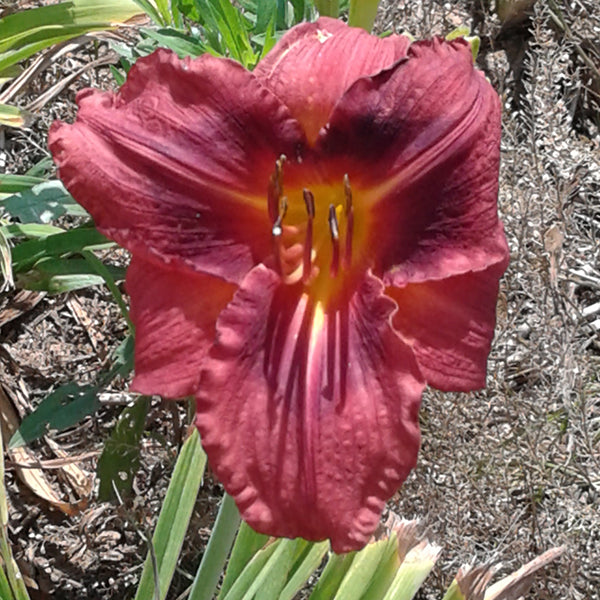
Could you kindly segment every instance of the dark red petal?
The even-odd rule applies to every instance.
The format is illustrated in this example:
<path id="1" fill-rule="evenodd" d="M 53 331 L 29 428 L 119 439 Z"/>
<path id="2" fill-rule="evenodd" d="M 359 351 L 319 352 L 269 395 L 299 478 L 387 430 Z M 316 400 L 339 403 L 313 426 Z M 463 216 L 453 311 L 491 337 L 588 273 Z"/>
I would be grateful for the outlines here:
<path id="1" fill-rule="evenodd" d="M 260 264 L 248 276 L 217 323 L 217 343 L 203 372 L 199 388 L 197 422 L 211 465 L 227 490 L 235 499 L 245 520 L 257 531 L 272 535 L 317 540 L 329 538 L 336 553 L 358 549 L 368 541 L 379 520 L 385 502 L 398 488 L 415 464 L 419 446 L 418 411 L 423 384 L 411 349 L 396 335 L 389 321 L 396 304 L 384 295 L 381 282 L 368 274 L 347 304 L 335 312 L 323 313 L 302 291 L 302 287 L 281 285 L 279 276 Z"/>
<path id="2" fill-rule="evenodd" d="M 349 90 L 338 105 L 317 147 L 325 156 L 346 161 L 352 186 L 364 190 L 362 201 L 371 211 L 370 236 L 374 271 L 382 276 L 386 285 L 401 286 L 410 281 L 424 281 L 484 268 L 506 256 L 506 245 L 497 219 L 497 204 L 500 128 L 500 103 L 496 93 L 480 71 L 474 70 L 470 46 L 463 40 L 448 42 L 437 40 L 411 44 L 407 59 L 377 76 L 360 80 Z"/>
<path id="3" fill-rule="evenodd" d="M 369 34 L 360 28 L 351 28 L 338 20 L 324 17 L 313 23 L 305 23 L 295 27 L 285 34 L 264 59 L 259 63 L 254 72 L 283 102 L 303 126 L 309 141 L 315 141 L 319 131 L 327 122 L 335 104 L 349 87 L 360 77 L 374 74 L 391 65 L 406 54 L 410 41 L 408 37 L 393 35 L 383 39 Z"/>
<path id="4" fill-rule="evenodd" d="M 92 215 L 101 231 L 135 253 L 148 257 L 155 256 L 236 282 L 260 259 L 270 251 L 270 222 L 267 215 L 266 198 L 269 178 L 281 152 L 293 157 L 303 139 L 302 132 L 285 107 L 248 72 L 235 62 L 206 55 L 194 60 L 181 60 L 169 51 L 159 50 L 149 56 L 138 60 L 118 94 L 87 90 L 78 95 L 79 111 L 75 125 L 54 124 L 49 134 L 49 145 L 60 170 L 60 176 L 73 195 Z"/>
<path id="5" fill-rule="evenodd" d="M 136 328 L 135 359 L 135 375 L 131 389 L 144 394 L 156 394 L 172 398 L 179 398 L 195 393 L 200 375 L 201 365 L 214 341 L 216 320 L 220 312 L 232 298 L 236 286 L 217 278 L 192 272 L 179 270 L 156 262 L 150 262 L 134 256 L 127 273 L 127 290 L 131 299 L 130 315 Z"/>
<path id="6" fill-rule="evenodd" d="M 442 280 L 408 284 L 403 288 L 388 288 L 385 292 L 397 302 L 398 309 L 393 318 L 393 325 L 412 345 L 421 371 L 430 385 L 444 391 L 467 391 L 485 387 L 487 359 L 494 331 L 499 279 L 507 266 L 506 260 L 491 265 L 483 271 L 471 272 Z"/>

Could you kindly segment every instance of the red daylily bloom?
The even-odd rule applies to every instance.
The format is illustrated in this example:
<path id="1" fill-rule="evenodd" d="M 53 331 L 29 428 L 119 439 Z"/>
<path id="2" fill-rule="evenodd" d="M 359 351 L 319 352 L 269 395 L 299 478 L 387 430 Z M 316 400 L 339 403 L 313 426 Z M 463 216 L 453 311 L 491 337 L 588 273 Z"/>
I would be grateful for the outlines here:
<path id="1" fill-rule="evenodd" d="M 197 397 L 197 424 L 213 468 L 252 528 L 271 535 L 330 540 L 336 552 L 361 548 L 376 528 L 383 506 L 415 465 L 419 445 L 418 408 L 425 383 L 446 390 L 469 390 L 484 386 L 486 363 L 494 327 L 498 279 L 506 268 L 508 251 L 496 207 L 501 105 L 492 87 L 473 66 L 470 47 L 464 40 L 415 42 L 399 36 L 380 39 L 335 20 L 323 18 L 291 29 L 252 73 L 232 61 L 209 56 L 183 61 L 164 49 L 138 61 L 118 94 L 87 90 L 78 95 L 79 113 L 75 125 L 54 124 L 49 144 L 68 190 L 93 216 L 99 229 L 133 253 L 127 280 L 136 332 L 135 391 L 175 398 L 193 394 Z"/>

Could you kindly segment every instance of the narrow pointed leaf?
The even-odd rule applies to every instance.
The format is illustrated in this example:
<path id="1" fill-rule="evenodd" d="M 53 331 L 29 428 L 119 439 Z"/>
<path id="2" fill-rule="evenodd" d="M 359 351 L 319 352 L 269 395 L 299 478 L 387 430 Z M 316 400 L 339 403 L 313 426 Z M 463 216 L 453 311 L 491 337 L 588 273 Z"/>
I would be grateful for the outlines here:
<path id="1" fill-rule="evenodd" d="M 441 550 L 442 549 L 437 546 L 424 542 L 414 548 L 407 554 L 385 596 L 383 600 L 411 600 L 415 595 L 421 586 L 423 582 L 433 568 Z"/>
<path id="2" fill-rule="evenodd" d="M 306 583 L 322 562 L 323 558 L 329 547 L 329 543 L 327 541 L 319 543 L 313 543 L 307 544 L 305 551 L 301 558 L 297 561 L 288 577 L 287 583 L 280 594 L 279 600 L 292 600 Z"/>
<path id="3" fill-rule="evenodd" d="M 369 544 L 364 549 L 357 553 L 335 597 L 340 600 L 359 600 L 364 597 L 365 593 L 376 574 L 381 563 L 389 558 L 390 552 L 396 552 L 397 543 L 395 535 L 389 539 Z"/>
<path id="4" fill-rule="evenodd" d="M 225 597 L 228 592 L 252 558 L 260 549 L 264 547 L 268 540 L 268 536 L 257 533 L 253 530 L 244 522 L 242 522 L 233 548 L 219 597 Z"/>
<path id="5" fill-rule="evenodd" d="M 184 444 L 177 461 L 158 520 L 152 541 L 158 569 L 160 596 L 160 600 L 165 598 L 178 562 L 181 549 L 203 476 L 206 463 L 206 456 L 200 444 L 198 431 L 194 430 Z M 153 598 L 154 586 L 154 578 L 151 555 L 146 560 L 135 600 L 148 600 Z"/>
<path id="6" fill-rule="evenodd" d="M 330 551 L 329 559 L 310 597 L 310 600 L 329 600 L 336 597 L 335 595 L 352 564 L 357 552 L 353 552 L 344 554 L 336 554 Z"/>
<path id="7" fill-rule="evenodd" d="M 207 546 L 193 583 L 188 600 L 212 600 L 236 534 L 240 523 L 240 517 L 239 512 L 232 497 L 225 493 Z"/>
<path id="8" fill-rule="evenodd" d="M 278 549 L 282 539 L 277 540 L 256 553 L 225 595 L 220 594 L 218 599 L 227 600 L 241 600 L 245 595 L 260 572 L 269 559 Z"/>

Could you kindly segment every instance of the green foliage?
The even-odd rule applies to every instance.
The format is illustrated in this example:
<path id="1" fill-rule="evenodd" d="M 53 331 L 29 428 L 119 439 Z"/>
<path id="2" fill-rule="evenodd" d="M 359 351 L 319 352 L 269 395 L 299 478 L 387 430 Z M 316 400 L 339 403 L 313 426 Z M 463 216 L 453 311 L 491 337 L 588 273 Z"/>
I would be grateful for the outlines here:
<path id="1" fill-rule="evenodd" d="M 0 556 L 1 560 L 0 565 L 0 598 L 3 600 L 29 600 L 29 596 L 22 576 L 16 563 L 13 557 L 8 538 L 8 521 L 9 517 L 6 490 L 4 483 L 5 478 L 4 453 L 4 445 L 3 440 L 2 429 L 0 426 L 0 448 L 2 452 L 0 456 Z"/>
<path id="2" fill-rule="evenodd" d="M 201 446 L 198 432 L 194 429 L 184 444 L 177 461 L 158 520 L 152 542 L 152 546 L 145 563 L 135 600 L 149 600 L 154 598 L 153 594 L 157 590 L 156 600 L 162 600 L 166 597 L 179 557 L 194 505 L 203 476 L 206 463 L 206 456 Z"/>
<path id="3" fill-rule="evenodd" d="M 21 128 L 29 126 L 33 122 L 33 117 L 32 113 L 18 107 L 0 103 L 0 125 Z"/>
<path id="4" fill-rule="evenodd" d="M 115 498 L 114 485 L 122 498 L 129 496 L 132 489 L 133 479 L 140 465 L 140 445 L 149 406 L 149 401 L 147 397 L 141 397 L 132 405 L 127 407 L 123 410 L 115 427 L 110 437 L 106 442 L 98 463 L 97 472 L 99 476 L 99 487 L 98 498 L 100 502 L 110 500 Z"/>
<path id="5" fill-rule="evenodd" d="M 48 223 L 57 218 L 65 215 L 90 218 L 88 214 L 70 195 L 59 180 L 46 181 L 39 178 L 25 177 L 18 179 L 14 176 L 9 178 L 7 188 L 13 187 L 22 187 L 16 194 L 0 199 L 0 204 L 11 217 L 18 219 L 23 223 Z M 28 187 L 24 186 L 30 182 L 38 182 Z M 3 186 L 4 180 L 0 180 L 0 191 Z"/>
<path id="6" fill-rule="evenodd" d="M 23 420 L 19 428 L 12 437 L 9 443 L 9 448 L 20 446 L 35 440 L 46 434 L 50 429 L 63 430 L 76 424 L 83 418 L 96 412 L 99 408 L 98 393 L 111 381 L 118 376 L 125 377 L 130 373 L 133 367 L 133 338 L 129 335 L 119 346 L 113 355 L 113 366 L 109 371 L 99 377 L 97 384 L 82 386 L 72 383 L 67 384 L 58 388 L 41 402 L 36 409 Z"/>
<path id="7" fill-rule="evenodd" d="M 34 54 L 57 43 L 94 31 L 110 29 L 141 12 L 138 6 L 131 0 L 74 0 L 14 13 L 0 20 L 0 75 L 18 62 L 28 58 Z"/>
<path id="8" fill-rule="evenodd" d="M 79 386 L 73 382 L 58 388 L 43 400 L 36 409 L 24 419 L 21 425 L 10 441 L 9 447 L 14 448 L 38 439 L 47 433 L 51 429 L 62 430 L 76 424 L 83 418 L 95 412 L 99 407 L 97 396 L 99 388 L 95 386 Z"/>
<path id="9" fill-rule="evenodd" d="M 232 58 L 251 70 L 270 49 L 283 32 L 295 24 L 314 18 L 315 12 L 310 0 L 241 0 L 239 9 L 234 7 L 229 0 L 180 0 L 171 3 L 171 7 L 175 6 L 180 16 L 180 26 L 173 20 L 168 24 L 165 19 L 155 19 L 162 27 L 140 29 L 141 41 L 133 48 L 119 44 L 112 44 L 113 49 L 119 53 L 123 70 L 127 72 L 137 58 L 149 54 L 158 47 L 170 48 L 181 57 L 188 56 L 195 57 L 208 52 L 216 56 Z M 112 72 L 119 85 L 125 81 L 124 73 L 113 67 Z"/>

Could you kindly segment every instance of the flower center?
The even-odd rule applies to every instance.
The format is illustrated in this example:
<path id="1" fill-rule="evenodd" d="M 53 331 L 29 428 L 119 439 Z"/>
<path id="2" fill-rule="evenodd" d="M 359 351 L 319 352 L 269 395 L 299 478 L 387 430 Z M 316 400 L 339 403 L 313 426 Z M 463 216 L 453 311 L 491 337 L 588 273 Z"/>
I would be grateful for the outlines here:
<path id="1" fill-rule="evenodd" d="M 268 192 L 268 207 L 272 228 L 271 232 L 276 266 L 284 283 L 291 285 L 302 283 L 313 298 L 323 301 L 336 295 L 348 281 L 348 276 L 353 270 L 353 244 L 356 240 L 353 194 L 348 175 L 344 175 L 341 182 L 332 185 L 319 183 L 314 185 L 284 191 L 283 170 L 285 159 L 283 155 L 276 162 L 275 169 L 270 180 Z"/>

